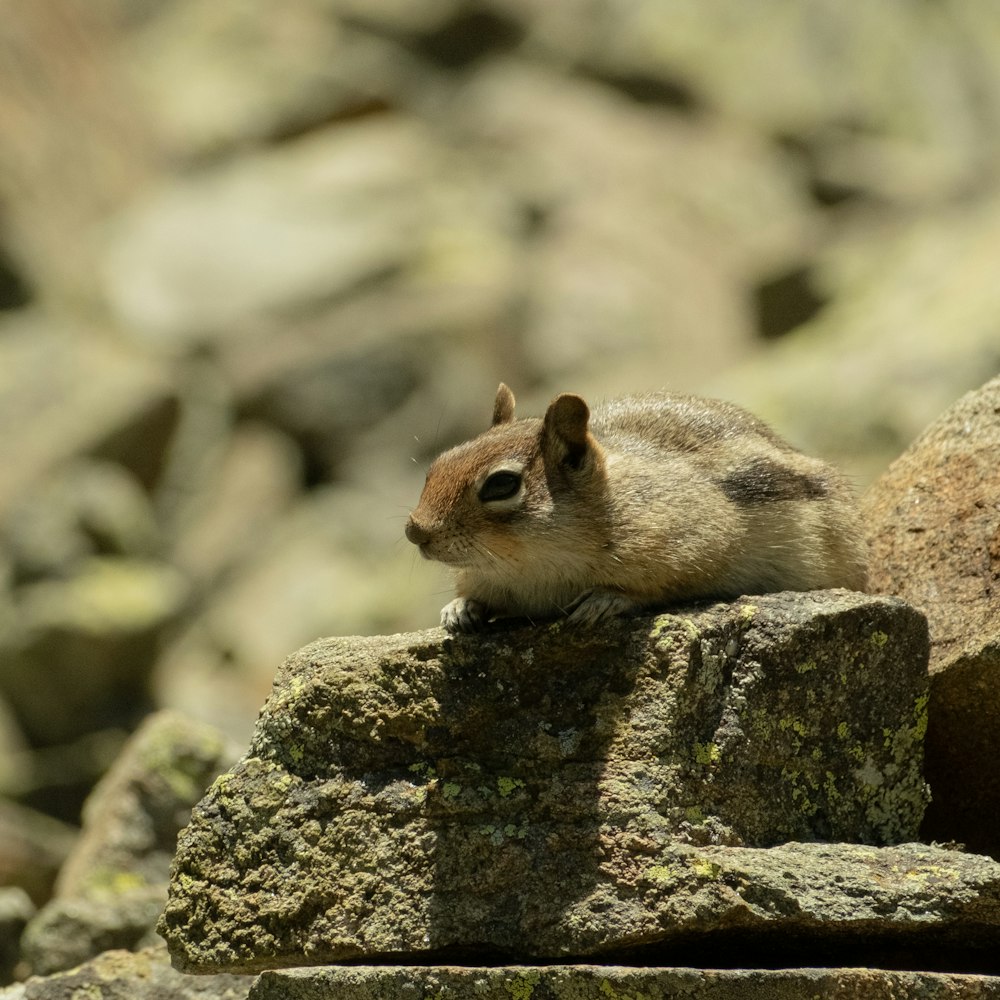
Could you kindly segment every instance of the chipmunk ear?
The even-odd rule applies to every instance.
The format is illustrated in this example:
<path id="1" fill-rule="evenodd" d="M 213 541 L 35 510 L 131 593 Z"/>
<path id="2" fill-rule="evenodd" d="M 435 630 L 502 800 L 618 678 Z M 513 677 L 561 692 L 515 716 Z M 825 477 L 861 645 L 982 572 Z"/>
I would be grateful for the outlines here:
<path id="1" fill-rule="evenodd" d="M 515 399 L 514 395 L 508 386 L 500 382 L 495 399 L 491 426 L 511 422 L 514 417 Z"/>
<path id="2" fill-rule="evenodd" d="M 547 465 L 561 466 L 566 465 L 578 470 L 583 463 L 588 451 L 595 443 L 588 431 L 588 426 L 590 411 L 585 401 L 579 395 L 564 393 L 556 397 L 549 406 L 544 417 L 542 436 L 542 445 Z"/>

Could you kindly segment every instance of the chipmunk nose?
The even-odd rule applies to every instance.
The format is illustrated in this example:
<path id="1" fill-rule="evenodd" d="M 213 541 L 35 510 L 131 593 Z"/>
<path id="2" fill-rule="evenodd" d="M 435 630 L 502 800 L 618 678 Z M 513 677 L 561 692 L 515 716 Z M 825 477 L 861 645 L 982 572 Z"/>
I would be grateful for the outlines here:
<path id="1" fill-rule="evenodd" d="M 431 533 L 414 521 L 412 515 L 408 520 L 405 527 L 405 535 L 408 540 L 414 544 L 420 546 L 424 545 L 431 540 Z"/>

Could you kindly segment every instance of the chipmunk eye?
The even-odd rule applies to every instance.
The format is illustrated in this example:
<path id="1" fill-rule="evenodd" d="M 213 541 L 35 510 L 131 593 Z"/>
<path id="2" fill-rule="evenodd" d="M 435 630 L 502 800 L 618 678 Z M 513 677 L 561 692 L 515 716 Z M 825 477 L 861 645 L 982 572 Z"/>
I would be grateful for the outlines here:
<path id="1" fill-rule="evenodd" d="M 521 488 L 522 478 L 519 474 L 509 471 L 498 471 L 487 477 L 479 491 L 478 497 L 481 502 L 501 501 L 513 498 Z"/>

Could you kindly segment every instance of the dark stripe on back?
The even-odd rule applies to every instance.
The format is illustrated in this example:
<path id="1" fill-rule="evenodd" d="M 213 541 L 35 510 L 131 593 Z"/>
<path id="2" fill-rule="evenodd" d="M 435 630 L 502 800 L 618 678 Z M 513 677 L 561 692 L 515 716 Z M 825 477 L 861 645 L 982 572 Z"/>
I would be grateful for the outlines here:
<path id="1" fill-rule="evenodd" d="M 794 470 L 767 458 L 756 458 L 731 471 L 717 483 L 724 494 L 736 504 L 746 506 L 785 500 L 811 500 L 825 498 L 829 493 L 829 485 L 823 476 L 814 476 Z"/>

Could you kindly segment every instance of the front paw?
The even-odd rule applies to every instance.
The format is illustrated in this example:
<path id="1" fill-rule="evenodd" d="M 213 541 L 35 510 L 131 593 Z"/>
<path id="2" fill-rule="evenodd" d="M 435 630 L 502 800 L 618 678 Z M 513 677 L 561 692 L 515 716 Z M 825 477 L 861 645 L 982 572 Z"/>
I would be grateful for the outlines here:
<path id="1" fill-rule="evenodd" d="M 444 607 L 441 612 L 441 625 L 448 631 L 452 633 L 472 633 L 482 630 L 488 619 L 488 614 L 486 605 L 479 601 L 471 598 L 457 597 Z"/>
<path id="2" fill-rule="evenodd" d="M 581 594 L 571 606 L 567 620 L 570 625 L 588 627 L 610 618 L 633 614 L 641 610 L 642 604 L 618 592 L 599 589 L 592 589 Z"/>

